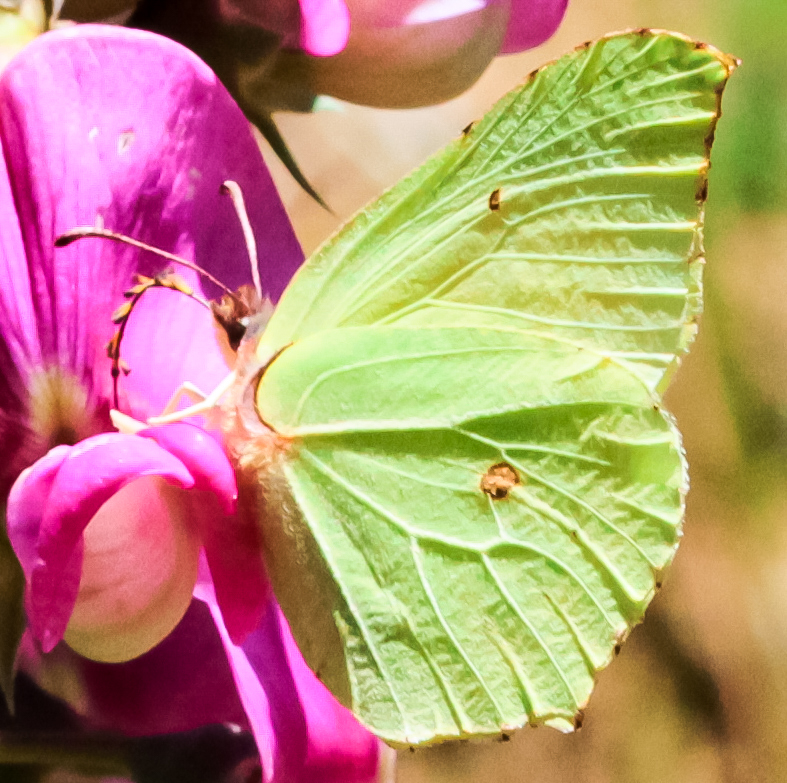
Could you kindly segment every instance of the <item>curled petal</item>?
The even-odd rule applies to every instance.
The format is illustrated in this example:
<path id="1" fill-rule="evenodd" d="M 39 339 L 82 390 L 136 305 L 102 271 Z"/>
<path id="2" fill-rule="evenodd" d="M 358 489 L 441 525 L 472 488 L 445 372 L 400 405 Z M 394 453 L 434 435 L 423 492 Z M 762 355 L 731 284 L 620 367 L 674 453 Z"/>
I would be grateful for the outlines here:
<path id="1" fill-rule="evenodd" d="M 209 0 L 204 4 L 210 9 L 217 7 L 219 19 L 231 29 L 244 27 L 274 34 L 280 39 L 282 46 L 291 49 L 303 49 L 306 53 L 316 56 L 329 56 L 340 52 L 346 45 L 350 27 L 350 15 L 344 0 L 236 0 Z M 152 11 L 146 8 L 145 17 L 149 17 Z M 245 55 L 247 59 L 251 52 L 246 50 Z M 169 0 L 170 11 L 174 4 Z M 212 35 L 216 36 L 216 30 L 211 30 Z M 188 6 L 180 6 L 180 10 Z"/>
<path id="2" fill-rule="evenodd" d="M 62 637 L 76 601 L 82 557 L 75 557 L 83 531 L 100 507 L 127 483 L 144 476 L 159 476 L 182 489 L 192 487 L 195 481 L 182 463 L 151 440 L 132 436 L 110 433 L 92 437 L 72 448 L 53 481 L 46 506 L 43 511 L 38 542 L 38 561 L 32 571 L 28 603 L 31 628 L 45 651 L 50 651 Z"/>
<path id="3" fill-rule="evenodd" d="M 512 0 L 512 7 L 507 32 L 500 53 L 504 54 L 520 52 L 540 45 L 550 38 L 556 31 L 566 11 L 568 0 Z"/>
<path id="4" fill-rule="evenodd" d="M 385 0 L 379 3 L 372 0 L 349 0 L 353 23 L 364 27 L 389 28 L 443 21 L 479 11 L 490 5 L 507 5 L 510 0 Z"/>
<path id="5" fill-rule="evenodd" d="M 263 565 L 257 520 L 253 502 L 237 507 L 238 490 L 234 471 L 222 449 L 204 430 L 190 424 L 176 423 L 141 431 L 138 435 L 151 438 L 181 460 L 195 479 L 194 490 L 204 492 L 201 496 L 191 498 L 194 522 L 199 528 L 217 598 L 227 630 L 233 642 L 239 645 L 258 624 L 270 595 L 270 587 Z"/>
<path id="6" fill-rule="evenodd" d="M 481 4 L 473 10 L 436 21 L 419 21 L 418 15 L 409 23 L 392 24 L 391 11 L 383 4 L 375 4 L 372 10 L 362 9 L 362 3 L 349 4 L 353 25 L 347 47 L 338 55 L 328 58 L 309 58 L 301 54 L 282 53 L 275 73 L 282 79 L 295 78 L 303 81 L 314 94 L 328 95 L 359 104 L 391 108 L 408 108 L 441 102 L 456 96 L 474 83 L 499 51 L 505 34 L 509 10 L 507 2 L 498 1 Z M 412 11 L 413 3 L 408 3 L 408 12 Z"/>
<path id="7" fill-rule="evenodd" d="M 176 457 L 186 468 L 194 480 L 194 490 L 211 492 L 219 500 L 224 514 L 232 515 L 235 511 L 238 494 L 234 470 L 220 445 L 201 428 L 185 423 L 176 422 L 168 425 L 143 430 L 137 435 L 153 440 L 165 450 Z"/>
<path id="8" fill-rule="evenodd" d="M 11 489 L 7 503 L 7 529 L 9 538 L 22 567 L 28 583 L 38 559 L 38 542 L 42 517 L 57 473 L 71 450 L 69 446 L 57 446 L 21 474 Z"/>

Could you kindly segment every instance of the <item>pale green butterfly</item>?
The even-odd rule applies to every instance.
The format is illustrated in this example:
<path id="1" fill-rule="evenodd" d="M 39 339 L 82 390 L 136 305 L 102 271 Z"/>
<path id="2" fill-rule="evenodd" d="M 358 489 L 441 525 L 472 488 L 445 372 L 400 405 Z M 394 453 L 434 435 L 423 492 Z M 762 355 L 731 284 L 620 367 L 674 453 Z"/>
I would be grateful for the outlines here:
<path id="1" fill-rule="evenodd" d="M 679 432 L 660 406 L 660 393 L 696 330 L 703 260 L 702 223 L 709 154 L 723 88 L 736 60 L 671 32 L 642 30 L 606 36 L 537 71 L 452 144 L 362 212 L 321 248 L 295 276 L 261 334 L 250 331 L 240 351 L 235 387 L 225 398 L 227 441 L 245 475 L 259 488 L 266 557 L 273 587 L 306 660 L 331 691 L 371 730 L 395 745 L 503 732 L 530 722 L 568 730 L 579 720 L 597 674 L 644 611 L 678 545 L 687 483 Z"/>

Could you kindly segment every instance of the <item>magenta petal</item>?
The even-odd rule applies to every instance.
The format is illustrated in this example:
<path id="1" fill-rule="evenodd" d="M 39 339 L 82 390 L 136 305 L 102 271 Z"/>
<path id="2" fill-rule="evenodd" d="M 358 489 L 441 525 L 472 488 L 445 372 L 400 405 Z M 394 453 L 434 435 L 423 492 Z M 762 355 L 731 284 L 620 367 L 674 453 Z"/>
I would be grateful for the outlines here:
<path id="1" fill-rule="evenodd" d="M 568 0 L 511 0 L 511 13 L 505 39 L 500 54 L 506 54 L 520 52 L 538 46 L 546 41 L 555 33 L 563 18 L 568 4 Z"/>
<path id="2" fill-rule="evenodd" d="M 300 43 L 303 50 L 309 54 L 317 56 L 330 56 L 340 53 L 345 47 L 350 35 L 350 15 L 344 0 L 299 0 L 301 11 L 301 20 Z"/>
<path id="3" fill-rule="evenodd" d="M 165 289 L 154 289 L 145 294 L 130 317 L 122 345 L 122 356 L 130 370 L 130 374 L 120 379 L 120 408 L 140 421 L 161 413 L 178 385 L 186 380 L 206 393 L 210 393 L 230 372 L 216 339 L 216 324 L 211 313 L 199 304 L 176 291 Z M 178 408 L 188 406 L 192 402 L 184 396 Z"/>
<path id="4" fill-rule="evenodd" d="M 277 606 L 276 611 L 288 662 L 304 712 L 309 740 L 305 767 L 306 775 L 304 779 L 312 783 L 320 781 L 335 781 L 345 783 L 365 783 L 376 780 L 377 771 L 382 743 L 360 724 L 348 709 L 340 704 L 307 666 L 291 634 L 285 618 Z"/>
<path id="5" fill-rule="evenodd" d="M 281 756 L 291 744 L 295 755 L 303 755 L 305 750 L 304 723 L 292 699 L 287 704 L 287 709 L 275 711 L 264 688 L 248 660 L 242 648 L 232 643 L 222 617 L 210 582 L 198 581 L 194 596 L 205 602 L 209 608 L 216 628 L 221 638 L 236 687 L 256 741 L 263 769 L 263 783 L 290 780 L 285 777 L 288 765 L 284 762 L 284 774 L 280 774 Z M 294 695 L 289 671 L 282 664 L 281 652 L 269 662 L 274 677 L 281 675 L 280 682 L 286 691 L 288 681 L 290 694 Z M 282 735 L 287 737 L 280 746 L 277 736 L 277 728 L 283 729 Z M 265 613 L 264 619 L 267 628 L 270 624 L 270 613 Z M 274 727 L 274 718 L 279 725 Z M 292 778 L 292 783 L 296 783 L 297 779 Z"/>
<path id="6" fill-rule="evenodd" d="M 26 257 L 21 232 L 8 177 L 5 157 L 7 153 L 0 139 L 0 410 L 6 411 L 24 406 L 24 388 L 20 380 L 20 370 L 24 373 L 40 361 L 39 347 L 36 337 L 35 316 L 30 290 L 30 280 L 26 272 Z M 0 425 L 0 435 L 5 435 Z"/>
<path id="7" fill-rule="evenodd" d="M 57 446 L 20 475 L 9 493 L 6 512 L 7 530 L 10 541 L 19 560 L 28 582 L 38 559 L 37 550 L 41 524 L 53 483 L 62 464 L 72 449 L 67 446 Z"/>
<path id="8" fill-rule="evenodd" d="M 38 343 L 23 350 L 72 373 L 99 397 L 110 397 L 109 363 L 102 351 L 114 328 L 109 319 L 136 271 L 152 275 L 168 265 L 154 256 L 101 240 L 85 240 L 55 251 L 53 238 L 72 227 L 96 222 L 192 259 L 232 288 L 251 280 L 243 234 L 229 198 L 219 195 L 220 182 L 232 178 L 242 187 L 258 242 L 263 288 L 277 299 L 303 256 L 245 117 L 208 67 L 188 50 L 163 37 L 124 28 L 81 25 L 43 35 L 25 48 L 0 78 L 0 131 L 19 228 L 9 227 L 6 261 L 19 291 L 19 324 L 29 323 L 31 301 L 37 328 L 29 330 Z M 168 338 L 167 322 L 159 321 L 157 339 L 148 345 L 150 351 L 162 346 L 176 355 L 179 347 Z M 17 340 L 11 318 L 0 312 L 0 344 Z M 175 363 L 172 372 L 156 380 L 170 393 L 185 379 L 174 374 L 183 368 Z M 186 270 L 182 276 L 209 297 L 219 293 Z M 20 231 L 28 264 L 19 263 L 19 242 L 12 237 Z"/>
<path id="9" fill-rule="evenodd" d="M 234 514 L 238 493 L 234 470 L 220 445 L 202 429 L 193 425 L 180 422 L 143 430 L 137 434 L 141 437 L 149 438 L 178 459 L 186 468 L 194 480 L 194 490 L 211 492 L 219 500 L 224 514 L 229 515 Z"/>
<path id="10" fill-rule="evenodd" d="M 228 516 L 211 512 L 210 499 L 206 499 L 203 514 L 198 517 L 205 552 L 218 603 L 230 638 L 234 644 L 241 644 L 259 623 L 271 595 L 271 589 L 263 563 L 256 515 L 253 508 L 241 507 L 236 515 Z"/>
<path id="11" fill-rule="evenodd" d="M 225 646 L 240 697 L 256 738 L 262 763 L 265 783 L 370 783 L 376 779 L 381 743 L 357 722 L 350 712 L 339 704 L 306 666 L 292 639 L 287 625 L 275 601 L 271 600 L 260 624 L 241 647 L 235 646 L 229 638 L 209 589 L 204 585 L 194 594 L 207 602 Z"/>
<path id="12" fill-rule="evenodd" d="M 129 435 L 109 433 L 90 438 L 73 447 L 61 466 L 52 484 L 41 525 L 38 543 L 38 561 L 32 572 L 28 603 L 31 629 L 45 651 L 50 651 L 62 637 L 76 601 L 82 558 L 75 558 L 82 532 L 100 507 L 118 490 L 136 478 L 152 475 L 160 476 L 183 489 L 193 486 L 194 480 L 182 463 L 151 440 Z"/>
<path id="13" fill-rule="evenodd" d="M 236 510 L 237 486 L 234 471 L 220 446 L 202 429 L 184 422 L 143 430 L 139 435 L 153 439 L 183 462 L 195 480 L 194 490 L 210 493 L 202 497 L 192 498 L 195 522 L 199 528 L 217 598 L 228 633 L 235 644 L 240 644 L 258 624 L 270 595 L 270 587 L 263 565 L 256 513 L 252 504 Z"/>

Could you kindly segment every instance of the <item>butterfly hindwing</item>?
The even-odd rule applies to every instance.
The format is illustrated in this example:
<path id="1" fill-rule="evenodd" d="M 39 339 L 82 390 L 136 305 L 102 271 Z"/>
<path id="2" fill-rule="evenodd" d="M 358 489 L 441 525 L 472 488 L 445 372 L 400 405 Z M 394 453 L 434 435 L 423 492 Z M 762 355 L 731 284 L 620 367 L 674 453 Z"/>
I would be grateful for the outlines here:
<path id="1" fill-rule="evenodd" d="M 700 303 L 701 225 L 709 150 L 723 86 L 735 62 L 708 47 L 662 32 L 639 31 L 607 37 L 546 66 L 497 104 L 484 120 L 355 218 L 307 262 L 288 288 L 257 347 L 260 362 L 276 354 L 256 386 L 256 414 L 275 434 L 275 453 L 258 474 L 266 504 L 264 535 L 273 586 L 307 662 L 362 722 L 390 742 L 413 744 L 497 732 L 531 722 L 569 729 L 590 694 L 595 674 L 643 613 L 678 545 L 686 472 L 677 431 L 658 399 L 669 369 L 691 340 Z"/>
<path id="2" fill-rule="evenodd" d="M 683 477 L 678 435 L 638 377 L 609 357 L 548 336 L 525 331 L 460 327 L 375 327 L 320 332 L 286 349 L 265 372 L 256 403 L 267 424 L 290 442 L 282 467 L 301 517 L 275 533 L 267 558 L 278 598 L 309 661 L 336 693 L 347 693 L 356 716 L 391 742 L 417 743 L 441 738 L 493 733 L 531 721 L 568 727 L 590 692 L 595 672 L 608 661 L 615 643 L 640 616 L 654 592 L 654 574 L 671 559 L 680 531 Z M 311 590 L 331 600 L 330 610 L 344 649 L 338 670 L 326 663 L 324 616 L 327 607 L 310 602 L 304 586 L 317 572 L 326 575 Z M 299 555 L 307 538 L 312 559 Z"/>

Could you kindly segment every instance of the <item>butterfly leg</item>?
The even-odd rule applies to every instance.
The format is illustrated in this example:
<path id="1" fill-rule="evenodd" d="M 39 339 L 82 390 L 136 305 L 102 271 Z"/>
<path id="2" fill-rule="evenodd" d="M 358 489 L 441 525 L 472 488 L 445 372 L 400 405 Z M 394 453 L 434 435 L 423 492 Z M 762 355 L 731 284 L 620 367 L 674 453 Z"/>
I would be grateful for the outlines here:
<path id="1" fill-rule="evenodd" d="M 225 377 L 211 393 L 206 395 L 192 384 L 186 383 L 179 387 L 168 403 L 161 415 L 149 418 L 147 422 L 147 426 L 157 426 L 178 421 L 194 416 L 207 414 L 217 407 L 224 394 L 230 389 L 236 378 L 236 372 L 234 371 Z M 184 393 L 196 402 L 192 405 L 181 410 L 173 410 L 180 398 Z"/>
<path id="2" fill-rule="evenodd" d="M 109 414 L 113 425 L 121 434 L 135 434 L 141 430 L 149 428 L 147 424 L 136 419 L 115 409 L 111 409 Z"/>
<path id="3" fill-rule="evenodd" d="M 174 413 L 177 409 L 177 405 L 183 395 L 188 397 L 194 405 L 202 403 L 210 396 L 204 392 L 192 383 L 187 381 L 180 385 L 173 394 L 159 416 L 165 416 Z"/>
<path id="4" fill-rule="evenodd" d="M 184 382 L 173 394 L 160 415 L 164 416 L 169 415 L 176 411 L 176 407 L 182 396 L 186 396 L 196 404 L 202 403 L 209 397 L 191 382 Z M 113 424 L 118 431 L 125 434 L 134 434 L 149 427 L 148 423 L 137 420 L 113 408 L 110 412 L 110 417 Z"/>

